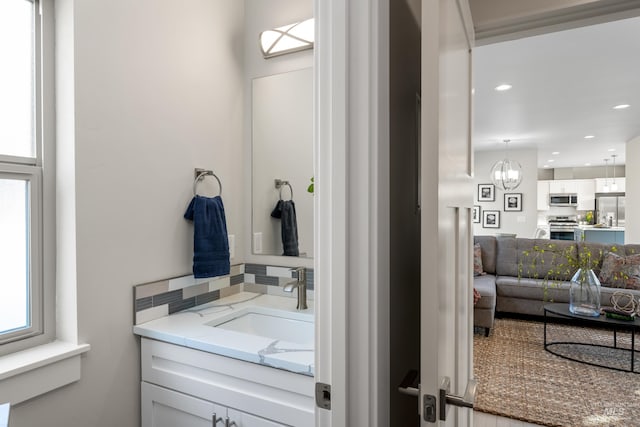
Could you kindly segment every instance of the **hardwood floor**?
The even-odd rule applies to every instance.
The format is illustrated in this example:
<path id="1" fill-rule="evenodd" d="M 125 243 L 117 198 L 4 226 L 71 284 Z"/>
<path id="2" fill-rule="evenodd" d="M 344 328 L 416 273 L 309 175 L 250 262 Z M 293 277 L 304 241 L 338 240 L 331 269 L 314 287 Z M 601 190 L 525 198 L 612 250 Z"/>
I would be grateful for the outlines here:
<path id="1" fill-rule="evenodd" d="M 511 419 L 488 414 L 481 412 L 476 411 L 474 414 L 474 427 L 538 427 L 538 425 L 528 423 L 521 421 Z"/>

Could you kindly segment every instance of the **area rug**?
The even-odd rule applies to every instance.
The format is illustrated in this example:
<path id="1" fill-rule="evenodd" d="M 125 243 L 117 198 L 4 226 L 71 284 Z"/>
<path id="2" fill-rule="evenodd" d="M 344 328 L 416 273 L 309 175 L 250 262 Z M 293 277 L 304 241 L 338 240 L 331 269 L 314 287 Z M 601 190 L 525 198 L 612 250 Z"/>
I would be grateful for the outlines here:
<path id="1" fill-rule="evenodd" d="M 567 360 L 545 351 L 543 347 L 543 322 L 508 319 L 497 319 L 489 337 L 479 334 L 474 335 L 474 370 L 477 381 L 476 410 L 541 425 L 574 427 L 585 426 L 640 426 L 640 374 L 621 372 Z M 549 324 L 548 337 L 555 341 L 573 340 L 611 345 L 613 338 L 612 332 L 598 329 L 577 327 L 560 324 Z M 563 349 L 572 356 L 578 354 L 592 361 L 617 360 L 630 364 L 630 357 L 599 347 L 567 346 Z M 618 345 L 630 348 L 629 333 L 618 333 Z M 640 353 L 636 358 L 636 370 L 640 370 Z M 636 351 L 640 350 L 640 343 L 636 342 Z M 640 341 L 640 336 L 636 336 L 636 341 Z"/>

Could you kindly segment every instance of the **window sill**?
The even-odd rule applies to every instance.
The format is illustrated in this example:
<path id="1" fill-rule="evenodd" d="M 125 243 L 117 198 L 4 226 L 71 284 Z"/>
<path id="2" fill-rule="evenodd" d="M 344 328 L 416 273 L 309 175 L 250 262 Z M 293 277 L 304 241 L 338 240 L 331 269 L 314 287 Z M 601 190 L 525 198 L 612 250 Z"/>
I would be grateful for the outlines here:
<path id="1" fill-rule="evenodd" d="M 58 340 L 53 342 L 4 356 L 0 357 L 0 403 L 9 402 L 14 405 L 79 380 L 80 379 L 81 355 L 91 349 L 89 344 L 74 344 Z"/>

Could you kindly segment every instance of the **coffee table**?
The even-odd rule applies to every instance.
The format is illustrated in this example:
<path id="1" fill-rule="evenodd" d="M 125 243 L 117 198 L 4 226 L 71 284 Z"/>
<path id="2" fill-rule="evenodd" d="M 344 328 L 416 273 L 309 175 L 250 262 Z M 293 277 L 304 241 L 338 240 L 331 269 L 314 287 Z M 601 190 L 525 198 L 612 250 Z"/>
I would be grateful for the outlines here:
<path id="1" fill-rule="evenodd" d="M 574 314 L 569 311 L 569 305 L 565 303 L 553 303 L 544 305 L 544 347 L 546 351 L 563 358 L 587 364 L 616 370 L 626 372 L 640 373 L 634 369 L 635 345 L 635 335 L 636 331 L 640 330 L 640 319 L 636 319 L 632 321 L 627 321 L 608 318 L 603 315 L 596 317 L 592 317 L 582 316 Z M 549 342 L 547 333 L 548 313 L 569 320 L 569 323 L 579 326 L 595 326 L 601 328 L 613 330 L 613 346 L 591 343 L 585 343 L 573 341 L 557 341 Z M 630 353 L 630 368 L 626 369 L 583 360 L 576 357 L 572 357 L 566 354 L 561 354 L 553 348 L 562 345 L 567 345 L 593 347 L 598 347 L 617 350 L 620 353 Z M 625 331 L 630 333 L 631 341 L 631 348 L 624 348 L 618 347 L 618 339 L 617 335 L 618 331 Z"/>

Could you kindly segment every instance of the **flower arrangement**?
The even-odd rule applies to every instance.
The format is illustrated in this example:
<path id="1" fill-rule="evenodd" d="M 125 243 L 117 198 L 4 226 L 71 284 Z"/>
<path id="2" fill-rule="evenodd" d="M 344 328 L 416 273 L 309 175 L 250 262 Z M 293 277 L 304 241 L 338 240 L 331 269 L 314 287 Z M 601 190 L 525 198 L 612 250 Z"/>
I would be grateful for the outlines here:
<path id="1" fill-rule="evenodd" d="M 603 251 L 600 247 L 595 255 L 594 249 L 588 245 L 582 246 L 579 254 L 576 244 L 564 245 L 552 243 L 534 245 L 531 249 L 522 251 L 518 266 L 518 276 L 520 280 L 523 276 L 543 280 L 544 299 L 549 300 L 549 287 L 558 287 L 561 283 L 569 281 L 570 285 L 569 291 L 570 309 L 573 313 L 588 316 L 598 316 L 600 312 L 600 283 L 593 270 L 601 266 Z M 618 251 L 615 246 L 611 248 L 612 252 Z"/>

